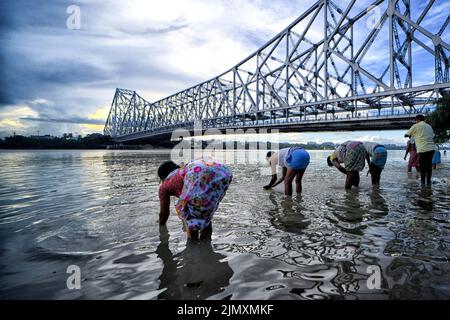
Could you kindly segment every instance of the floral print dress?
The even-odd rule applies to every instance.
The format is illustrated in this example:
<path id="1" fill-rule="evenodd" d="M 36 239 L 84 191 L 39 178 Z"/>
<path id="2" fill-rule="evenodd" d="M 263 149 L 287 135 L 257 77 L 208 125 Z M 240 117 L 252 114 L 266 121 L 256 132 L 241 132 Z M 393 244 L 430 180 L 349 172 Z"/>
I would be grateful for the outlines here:
<path id="1" fill-rule="evenodd" d="M 159 194 L 161 198 L 167 194 L 179 197 L 178 201 L 175 206 L 177 214 L 181 220 L 185 222 L 187 227 L 192 230 L 201 230 L 209 226 L 214 213 L 217 209 L 227 190 L 232 180 L 232 173 L 227 167 L 218 162 L 203 159 L 194 161 L 174 171 L 168 176 L 160 187 Z"/>

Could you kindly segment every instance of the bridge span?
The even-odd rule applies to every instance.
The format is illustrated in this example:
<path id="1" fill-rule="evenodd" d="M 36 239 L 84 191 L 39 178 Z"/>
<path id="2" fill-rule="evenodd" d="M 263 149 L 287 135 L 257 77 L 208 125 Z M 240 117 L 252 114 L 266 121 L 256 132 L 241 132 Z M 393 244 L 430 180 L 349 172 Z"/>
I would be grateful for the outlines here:
<path id="1" fill-rule="evenodd" d="M 126 134 L 115 138 L 115 142 L 126 144 L 149 144 L 163 140 L 179 139 L 181 134 L 188 133 L 191 137 L 195 134 L 208 135 L 213 135 L 229 133 L 234 134 L 242 134 L 258 132 L 268 133 L 283 132 L 316 132 L 339 131 L 378 130 L 388 130 L 409 129 L 414 122 L 415 114 L 408 115 L 375 116 L 361 119 L 361 117 L 347 118 L 334 118 L 323 120 L 320 119 L 300 122 L 296 121 L 282 121 L 253 124 L 229 126 L 213 125 L 208 126 L 208 123 L 199 122 L 196 127 L 196 122 L 184 123 L 160 128 L 153 130 L 146 130 L 134 133 Z"/>
<path id="2" fill-rule="evenodd" d="M 216 129 L 216 133 L 228 130 L 278 130 L 282 132 L 405 129 L 412 125 L 415 114 L 431 112 L 434 108 L 436 100 L 450 90 L 449 70 L 450 36 L 450 16 L 439 14 L 439 1 L 376 0 L 369 6 L 362 6 L 361 1 L 351 0 L 319 0 L 281 32 L 248 57 L 230 69 L 211 79 L 152 103 L 146 100 L 133 90 L 116 89 L 104 130 L 105 134 L 110 135 L 118 142 L 133 144 L 170 138 L 174 129 L 183 129 L 192 132 L 195 123 L 200 123 L 202 130 Z"/>

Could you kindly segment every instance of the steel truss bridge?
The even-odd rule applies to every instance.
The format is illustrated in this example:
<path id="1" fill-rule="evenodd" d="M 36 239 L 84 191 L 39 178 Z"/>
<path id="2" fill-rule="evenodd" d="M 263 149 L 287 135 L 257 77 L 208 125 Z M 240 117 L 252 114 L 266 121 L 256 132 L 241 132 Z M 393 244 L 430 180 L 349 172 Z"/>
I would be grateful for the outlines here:
<path id="1" fill-rule="evenodd" d="M 194 130 L 194 121 L 200 121 L 203 130 L 217 129 L 223 132 L 227 129 L 277 129 L 281 131 L 317 131 L 408 128 L 417 113 L 426 113 L 434 108 L 436 99 L 450 89 L 449 72 L 450 32 L 447 27 L 450 21 L 449 11 L 445 1 L 383 0 L 374 1 L 371 5 L 361 7 L 362 0 L 322 0 L 317 2 L 285 29 L 240 63 L 218 76 L 153 103 L 147 101 L 134 91 L 117 88 L 103 132 L 111 136 L 118 142 L 130 143 L 161 139 L 170 135 L 173 130 L 180 128 Z"/>

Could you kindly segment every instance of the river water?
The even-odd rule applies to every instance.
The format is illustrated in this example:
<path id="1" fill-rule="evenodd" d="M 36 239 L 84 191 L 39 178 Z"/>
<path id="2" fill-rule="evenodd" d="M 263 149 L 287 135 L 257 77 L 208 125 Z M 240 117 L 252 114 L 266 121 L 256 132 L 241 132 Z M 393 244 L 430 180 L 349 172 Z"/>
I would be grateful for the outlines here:
<path id="1" fill-rule="evenodd" d="M 235 177 L 213 220 L 212 241 L 187 241 L 173 208 L 166 230 L 157 225 L 159 207 L 156 167 L 170 155 L 163 151 L 0 151 L 0 299 L 323 299 L 450 299 L 450 293 L 450 221 L 450 170 L 449 155 L 443 156 L 443 163 L 433 174 L 433 186 L 422 188 L 416 174 L 407 174 L 402 151 L 390 151 L 380 188 L 373 189 L 364 171 L 359 190 L 344 191 L 344 175 L 326 165 L 327 151 L 310 151 L 311 163 L 304 175 L 303 194 L 285 197 L 280 186 L 270 192 L 262 188 L 270 179 L 264 161 L 229 165 Z M 80 267 L 81 289 L 68 289 L 67 282 L 72 273 L 67 273 L 68 266 Z"/>

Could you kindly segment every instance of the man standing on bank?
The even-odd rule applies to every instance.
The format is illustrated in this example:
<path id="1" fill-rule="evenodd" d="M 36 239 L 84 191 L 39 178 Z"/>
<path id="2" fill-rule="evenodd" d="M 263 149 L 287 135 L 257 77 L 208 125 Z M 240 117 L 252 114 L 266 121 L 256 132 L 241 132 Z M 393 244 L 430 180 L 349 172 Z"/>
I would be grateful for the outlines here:
<path id="1" fill-rule="evenodd" d="M 435 150 L 435 145 L 433 140 L 434 136 L 434 132 L 432 127 L 425 122 L 425 117 L 422 115 L 417 115 L 415 119 L 416 123 L 409 129 L 405 135 L 405 137 L 413 137 L 415 140 L 418 156 L 421 179 L 421 184 L 431 184 L 432 170 L 432 161 Z"/>

